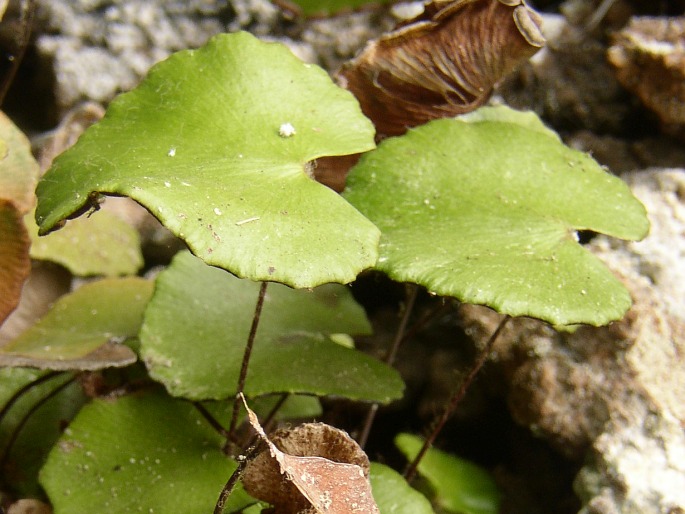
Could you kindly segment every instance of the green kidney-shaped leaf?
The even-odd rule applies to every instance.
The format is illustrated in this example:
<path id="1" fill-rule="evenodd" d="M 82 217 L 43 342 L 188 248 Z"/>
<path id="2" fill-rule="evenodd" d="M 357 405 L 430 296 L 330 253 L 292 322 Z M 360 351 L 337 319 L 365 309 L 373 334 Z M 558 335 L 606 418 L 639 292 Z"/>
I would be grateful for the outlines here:
<path id="1" fill-rule="evenodd" d="M 140 86 L 113 101 L 104 119 L 86 131 L 75 146 L 58 157 L 36 189 L 39 200 L 36 217 L 42 234 L 50 230 L 61 220 L 87 207 L 91 191 L 127 195 L 142 204 L 207 263 L 222 267 L 239 276 L 257 280 L 279 281 L 295 287 L 310 287 L 328 282 L 348 282 L 376 261 L 379 233 L 376 227 L 331 190 L 307 177 L 308 162 L 323 156 L 362 152 L 374 148 L 373 128 L 350 93 L 334 85 L 324 70 L 301 62 L 281 44 L 261 42 L 247 33 L 217 35 L 204 48 L 180 52 L 154 67 Z"/>
<path id="2" fill-rule="evenodd" d="M 223 441 L 190 403 L 171 399 L 162 394 L 148 394 L 126 397 L 113 400 L 97 400 L 83 408 L 54 448 L 40 474 L 40 480 L 55 509 L 55 514 L 75 514 L 141 512 L 200 514 L 211 513 L 224 484 L 235 468 L 235 463 L 221 452 Z M 237 490 L 230 498 L 230 505 L 234 510 L 248 502 L 246 493 Z"/>
<path id="3" fill-rule="evenodd" d="M 402 136 L 385 140 L 376 151 L 366 154 L 351 172 L 345 197 L 382 230 L 378 268 L 397 280 L 419 283 L 437 294 L 456 297 L 465 302 L 488 305 L 506 314 L 537 317 L 558 325 L 581 323 L 600 325 L 621 317 L 630 306 L 629 293 L 601 262 L 578 244 L 576 230 L 591 230 L 626 239 L 640 239 L 649 228 L 644 208 L 622 181 L 604 171 L 589 155 L 565 147 L 556 136 L 527 114 L 500 107 L 462 118 L 435 120 Z"/>
<path id="4" fill-rule="evenodd" d="M 169 268 L 158 276 L 154 295 L 147 309 L 141 333 L 141 354 L 152 377 L 164 383 L 171 395 L 197 399 L 222 399 L 235 395 L 240 367 L 259 291 L 259 283 L 239 279 L 219 269 L 210 267 L 188 253 L 177 254 Z M 294 290 L 279 284 L 270 284 L 267 291 L 250 364 L 245 392 L 250 396 L 276 392 L 295 392 L 322 395 L 334 395 L 380 402 L 387 402 L 402 395 L 403 384 L 395 370 L 360 352 L 341 346 L 330 339 L 334 333 L 365 334 L 371 329 L 363 311 L 344 286 L 329 284 L 310 291 Z"/>
<path id="5" fill-rule="evenodd" d="M 384 465 L 372 461 L 369 476 L 372 487 L 373 495 L 381 514 L 435 514 L 430 503 L 425 496 L 413 489 L 399 473 Z"/>
<path id="6" fill-rule="evenodd" d="M 421 461 L 418 467 L 419 474 L 427 479 L 435 494 L 433 502 L 447 512 L 458 514 L 495 514 L 499 513 L 500 494 L 491 476 L 484 470 L 475 464 L 440 451 L 435 449 L 430 449 Z M 400 450 L 409 460 L 413 460 L 423 445 L 423 439 L 407 434 L 399 434 L 395 440 L 397 446 Z"/>
<path id="7" fill-rule="evenodd" d="M 121 342 L 137 337 L 142 321 L 143 313 L 152 293 L 152 282 L 136 277 L 120 279 L 106 279 L 86 284 L 74 292 L 59 299 L 44 317 L 14 340 L 0 348 L 0 366 L 25 366 L 58 370 L 89 370 L 125 366 L 135 362 L 136 354 Z"/>
<path id="8" fill-rule="evenodd" d="M 133 227 L 112 213 L 100 210 L 87 217 L 76 219 L 66 225 L 63 229 L 38 238 L 37 229 L 32 219 L 26 219 L 32 241 L 30 254 L 33 259 L 55 262 L 63 266 L 77 276 L 103 275 L 107 276 L 130 275 L 136 273 L 143 265 L 139 234 Z"/>

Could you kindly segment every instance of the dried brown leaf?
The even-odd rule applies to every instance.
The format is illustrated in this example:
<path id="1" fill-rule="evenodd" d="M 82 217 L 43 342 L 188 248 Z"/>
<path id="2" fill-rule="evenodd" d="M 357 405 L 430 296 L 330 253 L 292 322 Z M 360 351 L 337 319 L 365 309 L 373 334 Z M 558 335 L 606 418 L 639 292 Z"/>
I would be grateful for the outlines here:
<path id="1" fill-rule="evenodd" d="M 30 272 L 30 262 L 29 255 L 30 239 L 23 222 L 22 213 L 14 202 L 0 198 L 0 325 L 18 305 L 23 284 Z"/>
<path id="2" fill-rule="evenodd" d="M 399 26 L 393 31 L 368 44 L 360 55 L 342 67 L 338 74 L 339 81 L 357 97 L 366 116 L 374 122 L 380 135 L 400 135 L 409 128 L 437 118 L 454 116 L 471 111 L 486 102 L 496 84 L 537 51 L 545 43 L 540 28 L 541 18 L 521 0 L 460 0 L 452 1 L 436 0 L 426 5 L 423 13 Z"/>
<path id="3" fill-rule="evenodd" d="M 244 488 L 254 497 L 272 504 L 277 514 L 300 514 L 304 513 L 349 514 L 356 513 L 371 514 L 379 512 L 372 495 L 368 478 L 369 460 L 359 446 L 344 432 L 328 425 L 317 423 L 304 424 L 292 429 L 278 431 L 271 441 L 263 431 L 255 414 L 246 406 L 250 422 L 266 446 L 262 452 L 247 466 L 243 479 Z"/>

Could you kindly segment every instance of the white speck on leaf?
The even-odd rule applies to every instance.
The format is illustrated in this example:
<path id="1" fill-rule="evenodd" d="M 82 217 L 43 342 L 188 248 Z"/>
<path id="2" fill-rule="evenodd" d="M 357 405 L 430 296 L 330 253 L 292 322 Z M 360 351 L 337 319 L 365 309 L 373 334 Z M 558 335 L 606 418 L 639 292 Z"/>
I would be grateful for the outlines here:
<path id="1" fill-rule="evenodd" d="M 175 147 L 171 147 L 168 152 L 167 155 L 170 157 L 174 157 L 176 154 L 176 149 Z"/>
<path id="2" fill-rule="evenodd" d="M 257 221 L 261 218 L 258 216 L 253 217 L 238 221 L 234 224 L 238 226 L 255 221 Z"/>
<path id="3" fill-rule="evenodd" d="M 279 135 L 284 138 L 288 138 L 296 134 L 296 131 L 293 125 L 289 122 L 285 123 L 283 123 L 279 128 Z"/>
<path id="4" fill-rule="evenodd" d="M 217 216 L 218 216 L 222 215 L 222 211 L 217 207 L 215 207 L 213 211 Z"/>
<path id="5" fill-rule="evenodd" d="M 169 188 L 170 186 L 171 188 L 171 183 L 167 181 L 164 182 L 165 187 Z"/>

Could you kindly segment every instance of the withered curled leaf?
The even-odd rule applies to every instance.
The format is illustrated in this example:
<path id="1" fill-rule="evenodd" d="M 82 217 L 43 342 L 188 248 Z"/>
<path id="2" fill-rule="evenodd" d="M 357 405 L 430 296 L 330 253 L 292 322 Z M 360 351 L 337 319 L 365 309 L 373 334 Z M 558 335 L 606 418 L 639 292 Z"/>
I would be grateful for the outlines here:
<path id="1" fill-rule="evenodd" d="M 306 513 L 337 514 L 378 514 L 379 510 L 373 498 L 368 477 L 370 464 L 366 455 L 357 444 L 343 431 L 322 423 L 307 423 L 291 429 L 276 431 L 270 439 L 264 432 L 254 412 L 246 406 L 250 423 L 257 432 L 266 446 L 247 466 L 243 478 L 244 489 L 254 497 L 272 504 L 276 514 L 302 514 Z"/>
<path id="2" fill-rule="evenodd" d="M 373 121 L 379 134 L 388 136 L 402 134 L 410 127 L 416 126 L 437 118 L 454 116 L 472 111 L 487 101 L 497 83 L 546 43 L 540 29 L 541 18 L 521 0 L 435 0 L 425 5 L 424 12 L 412 19 L 399 25 L 395 30 L 368 44 L 355 59 L 342 66 L 337 75 L 339 82 L 357 97 L 365 115 Z"/>

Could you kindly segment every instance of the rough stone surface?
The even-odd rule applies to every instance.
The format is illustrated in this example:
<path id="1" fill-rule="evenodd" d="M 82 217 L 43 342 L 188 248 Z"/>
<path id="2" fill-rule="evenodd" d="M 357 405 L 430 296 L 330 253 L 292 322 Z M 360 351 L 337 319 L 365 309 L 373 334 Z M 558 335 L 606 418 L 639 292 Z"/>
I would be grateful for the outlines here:
<path id="1" fill-rule="evenodd" d="M 64 113 L 80 102 L 93 101 L 107 104 L 117 94 L 131 89 L 143 78 L 152 65 L 179 50 L 200 47 L 216 33 L 247 30 L 261 38 L 284 43 L 302 60 L 318 64 L 330 71 L 337 69 L 342 62 L 352 57 L 366 42 L 390 28 L 397 19 L 386 10 L 342 14 L 332 19 L 294 20 L 268 0 L 206 0 L 150 2 L 146 0 L 39 0 L 37 4 L 36 48 L 47 69 L 55 74 L 57 104 L 60 113 Z"/>
<path id="2" fill-rule="evenodd" d="M 208 0 L 149 2 L 145 0 L 42 0 L 37 3 L 37 48 L 43 59 L 51 61 L 56 78 L 56 95 L 58 106 L 62 112 L 85 100 L 108 102 L 118 93 L 133 88 L 152 65 L 178 50 L 199 47 L 213 35 L 226 30 L 226 24 L 221 20 L 227 16 L 227 2 Z"/>
<path id="3" fill-rule="evenodd" d="M 615 67 L 617 79 L 628 89 L 636 94 L 645 105 L 656 113 L 665 125 L 674 126 L 674 130 L 685 128 L 685 17 L 660 18 L 648 17 L 634 17 L 627 27 L 613 36 L 613 44 L 608 50 L 608 60 Z"/>
<path id="4" fill-rule="evenodd" d="M 342 63 L 350 59 L 370 40 L 376 38 L 386 31 L 392 28 L 394 21 L 389 16 L 385 16 L 372 12 L 359 12 L 337 17 L 330 20 L 314 20 L 303 30 L 302 39 L 319 50 L 320 64 L 325 68 L 331 71 L 338 69 Z"/>
<path id="5" fill-rule="evenodd" d="M 589 462 L 580 472 L 574 484 L 585 505 L 579 514 L 636 514 L 663 513 L 676 514 L 684 512 L 685 506 L 685 436 L 681 423 L 666 412 L 655 412 L 648 409 L 644 403 L 637 402 L 626 409 L 630 413 L 630 417 L 614 421 L 607 425 L 605 432 L 595 441 Z"/>

